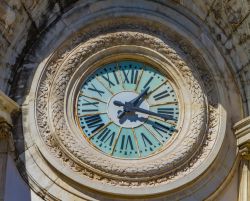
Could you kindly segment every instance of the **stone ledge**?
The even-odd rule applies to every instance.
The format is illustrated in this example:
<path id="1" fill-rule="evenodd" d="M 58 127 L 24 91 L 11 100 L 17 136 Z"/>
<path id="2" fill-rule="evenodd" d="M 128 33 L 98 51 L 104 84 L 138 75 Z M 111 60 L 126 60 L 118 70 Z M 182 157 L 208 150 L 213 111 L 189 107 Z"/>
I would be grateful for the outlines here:
<path id="1" fill-rule="evenodd" d="M 246 144 L 248 144 L 250 145 L 250 116 L 246 118 L 245 118 L 242 120 L 236 123 L 233 128 L 235 131 L 235 135 L 237 140 L 237 144 L 240 148 L 241 147 L 244 145 L 245 148 Z"/>
<path id="2" fill-rule="evenodd" d="M 237 144 L 239 148 L 239 152 L 244 159 L 249 160 L 250 160 L 250 116 L 240 121 L 234 125 L 235 135 L 237 140 Z"/>

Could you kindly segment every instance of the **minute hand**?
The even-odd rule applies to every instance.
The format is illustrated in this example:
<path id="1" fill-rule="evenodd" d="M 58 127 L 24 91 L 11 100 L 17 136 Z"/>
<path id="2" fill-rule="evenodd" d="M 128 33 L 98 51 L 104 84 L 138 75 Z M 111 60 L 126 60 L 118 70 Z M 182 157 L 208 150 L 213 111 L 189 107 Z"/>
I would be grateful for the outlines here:
<path id="1" fill-rule="evenodd" d="M 161 114 L 150 111 L 142 108 L 136 107 L 129 107 L 128 110 L 132 112 L 135 111 L 133 112 L 138 112 L 148 114 L 150 115 L 159 117 L 164 119 L 165 120 L 170 120 L 173 118 L 169 115 Z"/>

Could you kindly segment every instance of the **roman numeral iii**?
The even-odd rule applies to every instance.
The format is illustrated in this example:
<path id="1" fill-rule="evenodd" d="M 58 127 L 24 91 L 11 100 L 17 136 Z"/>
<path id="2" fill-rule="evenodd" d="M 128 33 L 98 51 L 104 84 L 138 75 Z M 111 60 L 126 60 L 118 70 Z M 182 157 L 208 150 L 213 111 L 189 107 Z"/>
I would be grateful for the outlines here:
<path id="1" fill-rule="evenodd" d="M 156 101 L 164 98 L 169 96 L 170 95 L 168 91 L 169 90 L 165 90 L 165 91 L 159 93 L 153 96 L 153 97 Z"/>
<path id="2" fill-rule="evenodd" d="M 174 118 L 174 113 L 175 115 L 174 110 L 174 108 L 158 108 L 157 111 L 158 113 L 167 115 L 171 118 L 168 120 L 176 120 L 176 118 Z"/>

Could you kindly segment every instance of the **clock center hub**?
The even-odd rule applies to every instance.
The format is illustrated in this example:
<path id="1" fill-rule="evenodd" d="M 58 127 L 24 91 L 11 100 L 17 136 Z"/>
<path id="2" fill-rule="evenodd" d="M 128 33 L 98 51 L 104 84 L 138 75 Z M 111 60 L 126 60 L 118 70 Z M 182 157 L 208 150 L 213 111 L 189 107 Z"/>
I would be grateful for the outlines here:
<path id="1" fill-rule="evenodd" d="M 119 101 L 125 104 L 125 102 L 129 102 L 139 96 L 137 95 L 140 95 L 136 93 L 131 91 L 124 91 L 114 95 L 110 100 L 108 106 L 108 112 L 107 112 L 109 117 L 113 122 L 122 127 L 129 128 L 134 128 L 139 126 L 145 122 L 147 120 L 148 116 L 147 114 L 136 112 L 126 112 L 123 116 L 119 118 L 118 115 L 125 110 L 123 106 L 116 106 L 113 101 Z M 139 103 L 135 106 L 144 109 L 149 110 L 149 105 L 145 99 Z"/>

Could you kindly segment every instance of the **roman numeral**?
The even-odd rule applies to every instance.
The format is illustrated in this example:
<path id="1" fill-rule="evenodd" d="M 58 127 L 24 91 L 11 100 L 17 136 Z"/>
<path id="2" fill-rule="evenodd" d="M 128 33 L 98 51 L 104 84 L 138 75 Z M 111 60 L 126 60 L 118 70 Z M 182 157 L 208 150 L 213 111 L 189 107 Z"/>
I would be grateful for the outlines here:
<path id="1" fill-rule="evenodd" d="M 137 83 L 138 71 L 139 70 L 132 69 L 131 78 L 131 83 L 136 84 Z"/>
<path id="2" fill-rule="evenodd" d="M 105 143 L 110 140 L 109 145 L 110 146 L 112 146 L 113 142 L 114 142 L 115 132 L 111 132 L 111 129 L 107 128 L 106 128 L 98 135 L 97 139 L 98 139 L 104 143 Z"/>
<path id="3" fill-rule="evenodd" d="M 93 133 L 103 126 L 104 126 L 104 124 L 100 116 L 101 115 L 92 115 L 94 116 L 90 116 L 84 117 L 84 119 L 86 123 L 88 128 L 92 128 L 93 130 L 90 132 Z"/>
<path id="4" fill-rule="evenodd" d="M 168 91 L 169 90 L 165 90 L 165 91 L 159 93 L 152 97 L 156 100 L 156 101 L 166 97 L 170 95 Z"/>
<path id="5" fill-rule="evenodd" d="M 79 107 L 86 106 L 93 106 L 97 108 L 99 107 L 97 105 L 100 103 L 98 102 L 91 102 L 85 99 L 81 99 L 78 104 Z M 91 112 L 98 111 L 98 109 L 93 108 L 85 109 L 79 108 L 78 107 L 79 111 L 84 112 Z M 82 102 L 85 101 L 85 103 Z"/>
<path id="6" fill-rule="evenodd" d="M 174 118 L 174 108 L 158 108 L 157 111 L 158 113 L 163 114 L 170 115 L 168 116 L 172 118 L 169 120 L 173 119 L 171 120 L 177 120 L 175 119 Z"/>
<path id="7" fill-rule="evenodd" d="M 107 76 L 105 78 L 104 74 L 102 77 L 108 82 L 109 86 L 109 87 L 114 86 L 116 85 L 110 80 L 109 75 L 110 74 L 106 73 Z"/>
<path id="8" fill-rule="evenodd" d="M 135 84 L 137 83 L 137 80 L 139 71 L 135 69 L 128 70 L 127 72 L 127 74 L 123 68 L 122 70 L 123 74 L 125 78 L 124 80 L 124 84 L 126 81 L 126 83 Z M 130 78 L 129 80 L 129 75 L 131 72 Z"/>
<path id="9" fill-rule="evenodd" d="M 174 108 L 159 108 L 157 109 L 158 113 L 169 114 L 174 114 Z"/>
<path id="10" fill-rule="evenodd" d="M 132 151 L 134 149 L 131 137 L 129 134 L 127 137 L 127 138 L 126 140 L 126 135 L 122 135 L 122 140 L 120 149 L 123 150 L 125 147 L 125 150 L 128 150 L 128 147 L 129 145 Z"/>
<path id="11" fill-rule="evenodd" d="M 150 78 L 147 82 L 143 87 L 145 89 L 146 89 L 153 79 L 155 77 L 150 77 Z"/>
<path id="12" fill-rule="evenodd" d="M 82 99 L 87 103 L 79 103 L 83 106 L 90 105 L 92 105 L 96 107 L 98 107 L 97 104 L 98 106 L 99 102 L 91 102 L 85 99 Z"/>
<path id="13" fill-rule="evenodd" d="M 109 73 L 106 73 L 106 76 L 104 75 L 101 76 L 108 82 L 109 86 L 109 87 L 114 86 L 115 86 L 115 83 L 111 81 L 110 76 L 109 78 Z M 113 72 L 114 77 L 117 85 L 118 83 L 119 85 L 119 81 L 117 76 L 115 72 Z"/>
<path id="14" fill-rule="evenodd" d="M 152 126 L 159 134 L 163 137 L 161 133 L 159 132 L 168 133 L 166 134 L 172 135 L 172 133 L 170 133 L 174 130 L 173 129 L 168 127 L 168 126 L 163 125 L 157 122 L 154 122 Z"/>
<path id="15" fill-rule="evenodd" d="M 144 145 L 146 148 L 148 143 L 150 147 L 152 145 L 154 144 L 148 139 L 144 133 L 141 133 L 141 136 L 144 143 Z"/>
<path id="16" fill-rule="evenodd" d="M 101 97 L 103 93 L 104 95 L 104 91 L 97 89 L 91 82 L 91 84 L 93 88 L 88 87 L 90 88 L 88 88 L 89 90 L 97 92 Z"/>
<path id="17" fill-rule="evenodd" d="M 119 84 L 119 81 L 117 76 L 115 72 L 113 72 L 113 74 L 115 78 L 117 85 Z"/>

